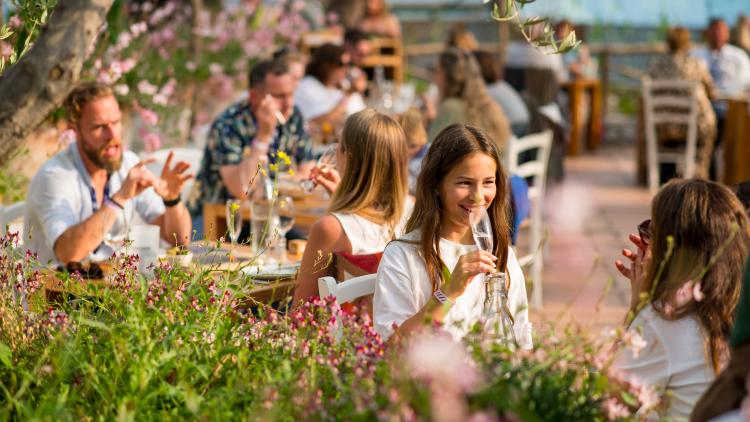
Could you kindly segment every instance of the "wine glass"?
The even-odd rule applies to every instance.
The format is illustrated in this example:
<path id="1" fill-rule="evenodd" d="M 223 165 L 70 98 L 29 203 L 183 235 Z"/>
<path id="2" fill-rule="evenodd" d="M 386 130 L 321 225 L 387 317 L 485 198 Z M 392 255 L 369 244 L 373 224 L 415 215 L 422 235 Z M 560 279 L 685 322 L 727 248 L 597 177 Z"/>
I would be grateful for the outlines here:
<path id="1" fill-rule="evenodd" d="M 129 223 L 126 215 L 125 210 L 121 210 L 114 223 L 109 230 L 104 233 L 103 240 L 104 244 L 106 245 L 115 252 L 118 252 L 123 247 L 129 232 Z"/>
<path id="2" fill-rule="evenodd" d="M 483 205 L 471 212 L 469 219 L 473 236 L 478 247 L 482 250 L 492 253 L 494 244 L 494 238 L 492 230 L 492 224 L 486 209 Z"/>
<path id="3" fill-rule="evenodd" d="M 316 166 L 322 174 L 327 172 L 336 167 L 336 157 L 337 145 L 335 143 L 326 148 L 326 149 L 317 161 Z M 305 194 L 311 194 L 316 185 L 311 179 L 307 179 L 300 182 L 302 188 Z"/>
<path id="4" fill-rule="evenodd" d="M 279 253 L 282 259 L 284 253 L 286 250 L 286 235 L 293 227 L 295 220 L 295 206 L 292 198 L 288 196 L 282 196 L 277 199 L 274 205 L 275 223 L 277 224 L 278 236 L 279 236 L 277 245 L 280 249 Z"/>
<path id="5" fill-rule="evenodd" d="M 226 218 L 228 232 L 231 242 L 233 248 L 236 244 L 242 228 L 242 224 L 241 201 L 236 199 L 230 199 L 226 201 Z"/>

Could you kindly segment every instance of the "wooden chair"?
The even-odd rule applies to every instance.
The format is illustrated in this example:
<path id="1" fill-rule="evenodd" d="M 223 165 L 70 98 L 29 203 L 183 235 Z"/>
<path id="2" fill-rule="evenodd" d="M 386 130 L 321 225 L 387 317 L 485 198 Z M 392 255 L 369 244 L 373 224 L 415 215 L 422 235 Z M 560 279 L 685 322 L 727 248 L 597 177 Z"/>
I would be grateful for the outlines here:
<path id="1" fill-rule="evenodd" d="M 401 39 L 380 37 L 371 39 L 372 52 L 368 57 L 364 58 L 362 67 L 371 79 L 376 67 L 383 67 L 384 73 L 386 80 L 392 80 L 397 86 L 403 83 L 404 63 L 403 45 Z"/>
<path id="2" fill-rule="evenodd" d="M 337 45 L 341 45 L 343 42 L 343 37 L 341 34 L 327 30 L 321 30 L 317 31 L 311 31 L 303 34 L 300 44 L 300 52 L 309 57 L 311 57 L 317 48 L 325 44 L 329 43 Z"/>
<path id="3" fill-rule="evenodd" d="M 646 76 L 642 81 L 642 89 L 644 113 L 644 124 L 648 170 L 648 181 L 649 189 L 653 192 L 658 191 L 660 183 L 659 163 L 667 162 L 682 166 L 682 176 L 689 179 L 695 175 L 695 162 L 697 146 L 697 123 L 698 109 L 696 91 L 698 87 L 696 83 L 677 79 L 671 80 L 653 80 Z M 666 148 L 660 147 L 656 128 L 663 125 L 685 126 L 687 135 L 685 146 Z"/>
<path id="4" fill-rule="evenodd" d="M 537 309 L 541 308 L 543 300 L 542 289 L 543 247 L 542 243 L 543 237 L 542 212 L 547 170 L 553 137 L 552 131 L 548 130 L 543 132 L 529 135 L 519 139 L 513 139 L 509 144 L 507 152 L 509 163 L 509 172 L 521 176 L 529 181 L 529 198 L 531 203 L 530 232 L 530 239 L 527 254 L 519 254 L 519 264 L 523 267 L 531 266 L 530 272 L 533 284 L 532 298 L 531 303 Z M 519 164 L 519 155 L 536 149 L 536 157 L 532 160 Z"/>

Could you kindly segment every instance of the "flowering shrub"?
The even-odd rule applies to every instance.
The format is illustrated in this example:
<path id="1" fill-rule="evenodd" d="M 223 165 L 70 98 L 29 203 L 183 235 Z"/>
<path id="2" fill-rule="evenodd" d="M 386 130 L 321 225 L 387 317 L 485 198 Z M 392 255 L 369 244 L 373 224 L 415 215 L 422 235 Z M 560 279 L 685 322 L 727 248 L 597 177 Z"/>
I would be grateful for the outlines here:
<path id="1" fill-rule="evenodd" d="M 563 337 L 545 336 L 534 351 L 513 351 L 497 347 L 487 348 L 470 339 L 468 348 L 439 331 L 422 334 L 398 346 L 387 347 L 373 329 L 368 317 L 344 312 L 332 298 L 312 300 L 285 315 L 247 298 L 233 273 L 216 276 L 196 268 L 178 269 L 162 264 L 147 279 L 137 272 L 138 256 L 114 255 L 108 289 L 91 287 L 75 273 L 64 280 L 76 295 L 59 299 L 53 307 L 41 300 L 42 272 L 33 269 L 34 255 L 15 253 L 16 236 L 4 238 L 0 266 L 0 417 L 15 419 L 81 419 L 98 414 L 106 418 L 163 419 L 358 420 L 509 420 L 620 420 L 630 418 L 636 408 L 651 398 L 644 387 L 621 382 L 609 368 L 611 342 L 590 342 L 582 333 L 571 330 Z"/>

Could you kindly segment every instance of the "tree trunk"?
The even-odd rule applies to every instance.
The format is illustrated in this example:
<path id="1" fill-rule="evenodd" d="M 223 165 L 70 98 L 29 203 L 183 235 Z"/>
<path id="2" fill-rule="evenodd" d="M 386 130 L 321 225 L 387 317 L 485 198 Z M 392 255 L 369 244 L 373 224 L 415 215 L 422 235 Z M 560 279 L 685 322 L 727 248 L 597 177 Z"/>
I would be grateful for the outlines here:
<path id="1" fill-rule="evenodd" d="M 78 81 L 90 47 L 94 45 L 100 29 L 105 22 L 107 13 L 114 0 L 61 0 L 53 12 L 48 23 L 29 52 L 0 76 L 0 159 L 0 165 L 4 164 L 22 144 L 26 136 L 31 132 L 57 107 L 61 104 Z"/>

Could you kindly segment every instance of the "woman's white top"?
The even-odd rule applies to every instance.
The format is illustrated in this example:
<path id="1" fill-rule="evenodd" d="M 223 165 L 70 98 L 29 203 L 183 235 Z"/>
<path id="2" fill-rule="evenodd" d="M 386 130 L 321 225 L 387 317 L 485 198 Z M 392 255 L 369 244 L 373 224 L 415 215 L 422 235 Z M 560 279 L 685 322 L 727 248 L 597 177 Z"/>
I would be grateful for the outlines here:
<path id="1" fill-rule="evenodd" d="M 420 232 L 415 231 L 406 235 L 400 240 L 391 242 L 386 248 L 378 270 L 373 308 L 374 327 L 384 340 L 393 334 L 393 324 L 399 326 L 422 309 L 433 296 L 432 286 L 424 261 L 419 251 L 419 244 Z M 458 298 L 443 319 L 443 328 L 457 339 L 463 338 L 471 327 L 481 319 L 485 295 L 484 280 L 483 276 L 475 276 L 468 284 L 463 294 Z M 528 348 L 532 347 L 531 328 L 528 317 L 528 305 L 524 277 L 513 250 L 509 247 L 507 270 L 510 280 L 508 304 L 514 319 L 514 329 L 516 337 L 521 347 Z M 464 245 L 440 238 L 439 256 L 452 273 L 460 256 L 477 250 L 477 245 Z"/>
<path id="2" fill-rule="evenodd" d="M 382 252 L 390 241 L 403 235 L 404 228 L 408 219 L 412 212 L 414 203 L 412 199 L 408 198 L 405 204 L 403 215 L 397 225 L 393 229 L 392 233 L 390 226 L 375 223 L 363 217 L 353 213 L 345 213 L 335 212 L 331 214 L 337 218 L 352 247 L 351 255 L 364 255 Z"/>
<path id="3" fill-rule="evenodd" d="M 660 407 L 659 418 L 687 418 L 698 400 L 714 380 L 715 376 L 706 346 L 707 336 L 696 316 L 691 314 L 677 320 L 668 320 L 661 317 L 650 304 L 640 311 L 628 330 L 636 330 L 647 343 L 636 358 L 632 349 L 624 348 L 619 352 L 614 363 L 614 367 L 654 388 L 666 406 Z"/>
<path id="4" fill-rule="evenodd" d="M 294 94 L 295 103 L 306 121 L 328 113 L 337 106 L 344 96 L 344 92 L 338 89 L 325 86 L 317 78 L 308 75 L 301 80 Z M 362 110 L 366 107 L 361 95 L 357 93 L 349 94 L 346 108 L 347 116 Z"/>

